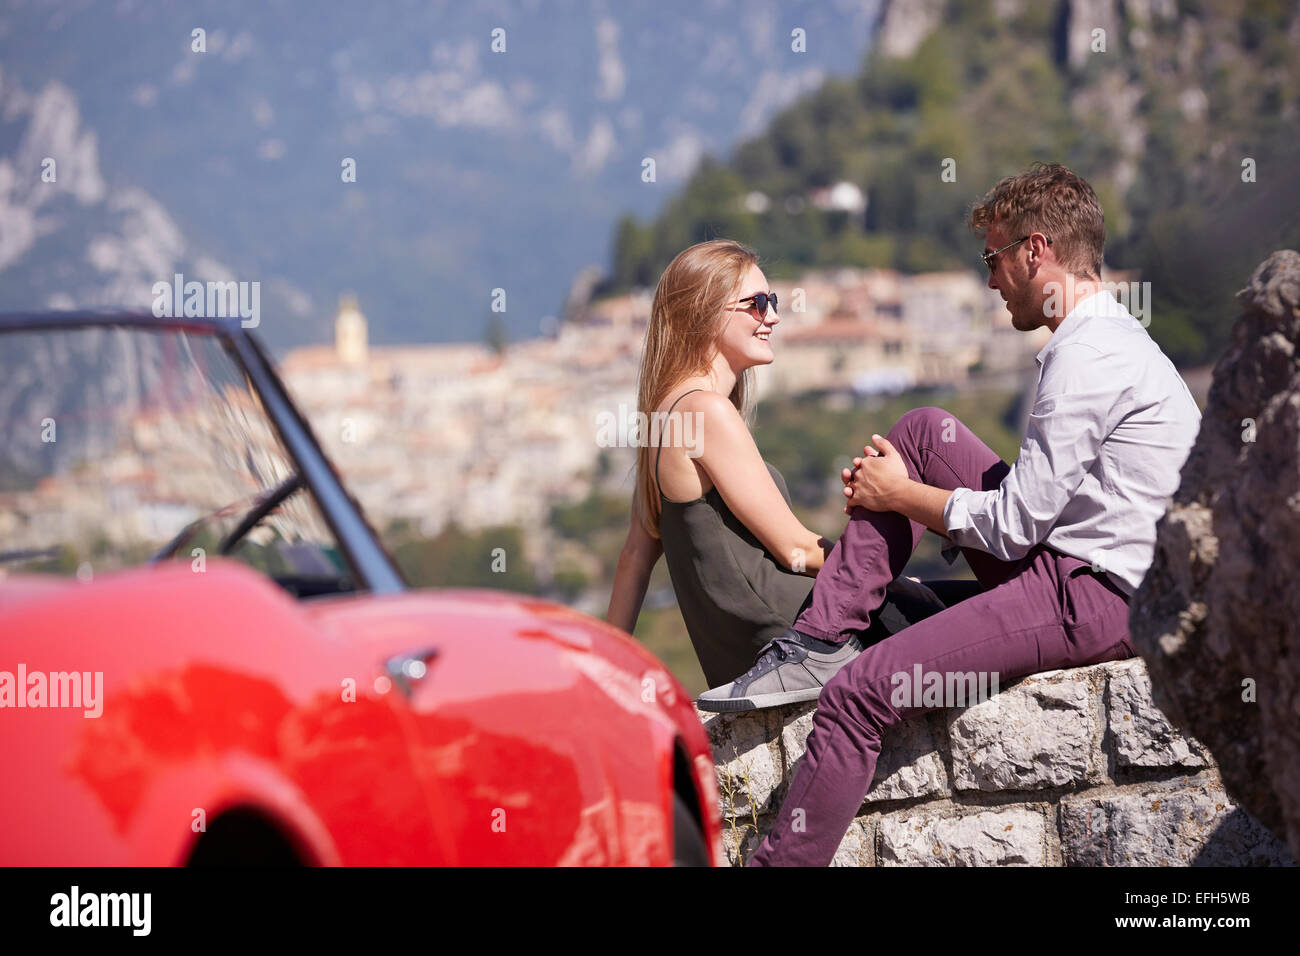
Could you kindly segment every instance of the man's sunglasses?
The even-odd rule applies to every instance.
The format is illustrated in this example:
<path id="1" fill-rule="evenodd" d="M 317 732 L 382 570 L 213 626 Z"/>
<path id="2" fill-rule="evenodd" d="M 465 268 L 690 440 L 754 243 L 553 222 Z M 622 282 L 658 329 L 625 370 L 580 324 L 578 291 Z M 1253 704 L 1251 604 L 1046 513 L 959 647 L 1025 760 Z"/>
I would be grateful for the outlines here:
<path id="1" fill-rule="evenodd" d="M 1028 234 L 998 249 L 988 253 L 981 254 L 981 258 L 991 274 L 996 269 L 996 258 L 1000 253 L 1009 249 L 1030 238 L 1032 234 Z M 1053 242 L 1050 237 L 1044 237 L 1049 245 Z"/>
<path id="2" fill-rule="evenodd" d="M 767 312 L 769 301 L 773 311 L 777 311 L 778 297 L 773 291 L 766 293 L 758 293 L 752 296 L 736 301 L 735 305 L 741 305 L 748 302 L 753 304 L 746 307 L 746 311 L 757 308 L 759 317 L 765 316 Z"/>

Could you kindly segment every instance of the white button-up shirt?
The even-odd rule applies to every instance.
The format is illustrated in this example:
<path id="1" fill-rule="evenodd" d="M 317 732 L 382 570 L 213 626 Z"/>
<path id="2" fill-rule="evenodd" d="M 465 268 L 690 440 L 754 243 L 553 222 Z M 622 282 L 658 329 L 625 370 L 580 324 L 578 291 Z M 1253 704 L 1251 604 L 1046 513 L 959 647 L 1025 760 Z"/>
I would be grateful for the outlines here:
<path id="1" fill-rule="evenodd" d="M 950 542 L 944 553 L 955 555 L 957 547 L 972 547 L 1009 561 L 1020 559 L 1039 543 L 1086 561 L 1109 576 L 1129 596 L 1137 589 L 1153 558 L 1156 524 L 1178 487 L 1181 469 L 1199 430 L 1200 413 L 1180 374 L 1138 321 L 1106 290 L 1079 301 L 1035 358 L 1040 367 L 1035 399 L 1017 461 L 995 491 L 956 489 L 942 512 Z"/>

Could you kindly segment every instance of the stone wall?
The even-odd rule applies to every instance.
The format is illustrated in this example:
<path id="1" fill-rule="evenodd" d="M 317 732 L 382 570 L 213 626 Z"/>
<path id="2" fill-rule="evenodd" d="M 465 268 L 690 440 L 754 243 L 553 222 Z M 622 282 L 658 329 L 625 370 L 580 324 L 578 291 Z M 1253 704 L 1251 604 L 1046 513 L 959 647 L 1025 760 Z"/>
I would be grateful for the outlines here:
<path id="1" fill-rule="evenodd" d="M 1300 854 L 1300 586 L 1300 391 L 1300 252 L 1280 250 L 1261 263 L 1237 298 L 1242 310 L 1233 328 L 1231 345 L 1217 363 L 1197 439 L 1182 470 L 1181 484 L 1158 525 L 1153 561 L 1133 599 L 1129 624 L 1134 647 L 1151 666 L 1155 699 L 1177 727 L 1197 736 L 1213 752 L 1233 798 Z"/>
<path id="2" fill-rule="evenodd" d="M 840 847 L 833 865 L 1294 865 L 1286 846 L 1228 798 L 1211 755 L 1197 740 L 1178 734 L 1154 704 L 1144 661 L 1132 660 L 1047 672 L 1009 684 L 1000 693 L 974 706 L 935 711 L 897 725 L 886 736 L 872 787 Z M 748 859 L 771 824 L 804 749 L 815 703 L 737 714 L 700 714 L 714 748 L 723 813 L 724 841 L 733 864 Z"/>

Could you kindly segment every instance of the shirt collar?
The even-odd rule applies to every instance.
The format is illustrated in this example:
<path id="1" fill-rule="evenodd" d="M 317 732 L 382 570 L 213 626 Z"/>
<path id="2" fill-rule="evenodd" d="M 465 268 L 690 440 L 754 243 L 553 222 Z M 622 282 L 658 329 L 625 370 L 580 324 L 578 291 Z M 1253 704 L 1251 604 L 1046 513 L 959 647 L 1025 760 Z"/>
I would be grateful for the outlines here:
<path id="1" fill-rule="evenodd" d="M 1121 315 L 1127 313 L 1109 289 L 1103 289 L 1077 302 L 1075 306 L 1059 325 L 1046 344 L 1036 355 L 1036 361 L 1040 366 L 1048 353 L 1077 331 L 1086 317 L 1102 315 Z"/>

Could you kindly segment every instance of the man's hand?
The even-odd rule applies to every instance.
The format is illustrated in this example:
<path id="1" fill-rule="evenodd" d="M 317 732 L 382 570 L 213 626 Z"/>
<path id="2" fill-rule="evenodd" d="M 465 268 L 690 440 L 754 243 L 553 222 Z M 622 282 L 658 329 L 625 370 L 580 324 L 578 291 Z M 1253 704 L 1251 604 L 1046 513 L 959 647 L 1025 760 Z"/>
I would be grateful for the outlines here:
<path id="1" fill-rule="evenodd" d="M 845 482 L 844 494 L 848 500 L 844 510 L 847 515 L 853 507 L 862 507 L 879 512 L 896 510 L 897 494 L 910 480 L 906 467 L 901 456 L 887 439 L 879 435 L 871 435 L 876 447 L 864 446 L 865 458 L 853 458 L 853 468 L 842 470 L 842 478 Z"/>

